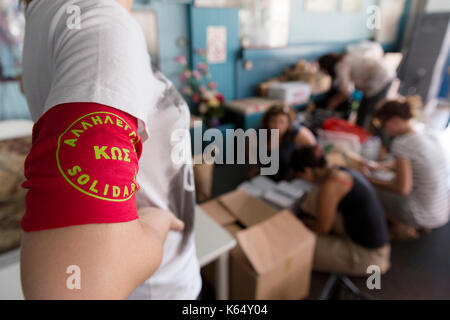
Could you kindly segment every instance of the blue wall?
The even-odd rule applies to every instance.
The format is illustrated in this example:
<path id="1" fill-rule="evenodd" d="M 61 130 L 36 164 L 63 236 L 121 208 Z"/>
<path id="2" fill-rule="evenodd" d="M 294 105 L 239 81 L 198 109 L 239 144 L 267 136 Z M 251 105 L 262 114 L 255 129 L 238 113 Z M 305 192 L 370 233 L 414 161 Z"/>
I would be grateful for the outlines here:
<path id="1" fill-rule="evenodd" d="M 182 55 L 189 57 L 189 40 L 188 17 L 188 4 L 176 4 L 172 2 L 151 1 L 149 5 L 147 0 L 135 0 L 134 9 L 143 9 L 154 10 L 157 15 L 160 69 L 178 88 L 179 84 L 178 78 L 184 68 L 173 62 L 177 56 Z M 184 46 L 177 44 L 184 41 Z"/>
<path id="2" fill-rule="evenodd" d="M 332 12 L 312 12 L 304 10 L 305 4 L 305 0 L 291 0 L 291 10 L 290 25 L 289 44 L 292 45 L 303 43 L 322 42 L 346 42 L 353 41 L 357 39 L 366 39 L 370 37 L 370 31 L 366 26 L 366 18 L 367 20 L 366 8 L 370 5 L 376 4 L 377 0 L 362 0 L 363 4 L 361 10 L 357 12 L 344 13 L 339 11 L 339 1 L 335 1 L 335 10 Z"/>
<path id="3" fill-rule="evenodd" d="M 182 67 L 173 62 L 176 56 L 181 55 L 189 56 L 188 4 L 176 4 L 168 2 L 152 1 L 149 5 L 147 0 L 136 0 L 134 6 L 137 9 L 144 9 L 153 10 L 157 13 L 157 17 L 159 44 L 159 50 L 160 70 L 177 86 L 179 85 L 178 78 L 182 70 Z M 25 98 L 19 91 L 17 83 L 9 83 L 7 84 L 0 84 L 0 120 L 24 118 L 29 119 L 30 117 Z M 7 75 L 11 75 L 10 58 L 7 52 L 6 48 L 0 48 L 0 59 L 6 66 Z M 176 43 L 184 43 L 184 46 L 180 46 Z"/>
<path id="4" fill-rule="evenodd" d="M 224 94 L 225 98 L 229 100 L 235 98 L 235 63 L 237 59 L 240 46 L 239 31 L 238 8 L 232 8 L 219 9 L 213 8 L 198 8 L 191 5 L 190 10 L 191 48 L 192 63 L 194 67 L 200 61 L 200 57 L 194 53 L 196 49 L 206 49 L 206 30 L 208 26 L 225 26 L 227 31 L 227 59 L 225 63 L 214 64 L 210 64 L 211 79 L 218 82 L 218 90 Z"/>
<path id="5" fill-rule="evenodd" d="M 185 55 L 194 64 L 199 60 L 193 53 L 198 48 L 206 48 L 206 29 L 208 25 L 223 25 L 227 27 L 227 46 L 228 54 L 226 63 L 210 65 L 213 81 L 219 81 L 219 90 L 224 93 L 227 99 L 233 99 L 253 95 L 256 84 L 280 73 L 285 68 L 293 64 L 301 58 L 311 60 L 326 52 L 343 50 L 347 44 L 367 39 L 371 34 L 365 26 L 367 6 L 374 4 L 377 0 L 363 0 L 364 5 L 360 12 L 352 13 L 341 13 L 338 8 L 339 1 L 335 1 L 336 7 L 334 12 L 320 13 L 308 12 L 304 11 L 304 0 L 291 0 L 291 10 L 289 44 L 287 48 L 268 50 L 240 50 L 239 45 L 238 9 L 219 9 L 197 8 L 191 5 L 191 1 L 187 0 L 182 3 L 161 0 L 157 1 L 136 0 L 134 8 L 154 10 L 157 14 L 160 67 L 162 72 L 179 87 L 178 78 L 182 70 L 181 66 L 173 62 L 175 57 L 179 55 Z M 29 117 L 25 100 L 19 92 L 16 84 L 0 85 L 0 119 Z M 245 70 L 242 63 L 250 59 L 253 63 L 253 70 Z"/>

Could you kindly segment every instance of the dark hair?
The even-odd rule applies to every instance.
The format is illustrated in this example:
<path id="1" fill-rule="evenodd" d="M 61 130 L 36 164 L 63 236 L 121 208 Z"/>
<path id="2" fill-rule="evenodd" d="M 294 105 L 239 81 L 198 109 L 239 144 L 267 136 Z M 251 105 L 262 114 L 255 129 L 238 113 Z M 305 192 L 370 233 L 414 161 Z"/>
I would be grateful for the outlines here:
<path id="1" fill-rule="evenodd" d="M 327 54 L 322 56 L 318 59 L 318 63 L 320 67 L 320 69 L 328 74 L 334 79 L 336 78 L 336 66 L 341 60 L 344 56 L 346 54 L 332 53 L 331 54 Z"/>
<path id="2" fill-rule="evenodd" d="M 265 113 L 263 116 L 262 121 L 262 128 L 264 129 L 268 129 L 269 127 L 269 123 L 271 118 L 279 115 L 286 115 L 288 118 L 289 123 L 289 127 L 288 131 L 292 129 L 295 118 L 295 114 L 291 107 L 280 104 L 276 105 L 274 105 L 269 108 Z"/>
<path id="3" fill-rule="evenodd" d="M 413 116 L 412 108 L 410 103 L 406 100 L 387 100 L 381 103 L 380 108 L 375 112 L 374 117 L 383 123 L 389 120 L 394 117 L 398 117 L 404 120 L 410 120 Z"/>
<path id="4" fill-rule="evenodd" d="M 294 150 L 291 156 L 291 168 L 296 172 L 304 172 L 306 168 L 323 168 L 327 166 L 327 162 L 325 157 L 318 146 L 306 146 L 304 147 L 298 148 Z"/>

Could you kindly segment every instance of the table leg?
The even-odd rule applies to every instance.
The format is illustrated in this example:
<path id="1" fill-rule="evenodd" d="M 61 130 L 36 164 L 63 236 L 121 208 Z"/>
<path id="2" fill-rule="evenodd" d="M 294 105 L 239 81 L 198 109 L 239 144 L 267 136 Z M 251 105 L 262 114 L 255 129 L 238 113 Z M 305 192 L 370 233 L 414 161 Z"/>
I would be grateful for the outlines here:
<path id="1" fill-rule="evenodd" d="M 217 259 L 215 267 L 216 268 L 215 272 L 216 294 L 216 300 L 229 300 L 229 256 L 228 252 L 225 252 Z"/>

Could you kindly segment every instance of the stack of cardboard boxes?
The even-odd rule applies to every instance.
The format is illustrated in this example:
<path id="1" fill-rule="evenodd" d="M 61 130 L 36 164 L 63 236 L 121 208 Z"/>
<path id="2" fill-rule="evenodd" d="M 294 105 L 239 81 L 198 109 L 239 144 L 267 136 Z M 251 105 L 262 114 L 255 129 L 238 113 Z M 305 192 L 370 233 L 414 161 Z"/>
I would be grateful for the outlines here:
<path id="1" fill-rule="evenodd" d="M 290 210 L 278 211 L 262 201 L 250 195 L 243 190 L 236 190 L 201 205 L 202 209 L 236 238 L 239 245 L 230 252 L 230 291 L 232 299 L 303 299 L 309 294 L 310 280 L 315 244 L 315 237 Z M 207 281 L 214 279 L 214 268 L 207 266 L 203 271 Z"/>

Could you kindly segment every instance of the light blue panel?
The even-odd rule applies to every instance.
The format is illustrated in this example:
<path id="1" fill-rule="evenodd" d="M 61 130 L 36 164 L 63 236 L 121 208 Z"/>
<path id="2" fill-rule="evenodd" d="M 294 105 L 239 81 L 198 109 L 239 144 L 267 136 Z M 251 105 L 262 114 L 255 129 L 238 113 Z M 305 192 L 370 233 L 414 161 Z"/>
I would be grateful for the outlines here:
<path id="1" fill-rule="evenodd" d="M 240 46 L 239 39 L 239 31 L 238 8 L 198 8 L 191 5 L 190 10 L 191 48 L 192 62 L 194 66 L 200 61 L 200 57 L 195 54 L 195 50 L 201 48 L 206 48 L 206 31 L 208 26 L 225 26 L 227 30 L 227 59 L 225 63 L 215 64 L 210 65 L 212 80 L 218 82 L 218 90 L 223 93 L 227 100 L 231 100 L 235 98 L 235 64 L 238 54 Z"/>
<path id="2" fill-rule="evenodd" d="M 159 1 L 154 1 L 140 0 L 136 0 L 133 8 L 140 9 L 150 9 L 155 11 L 157 15 L 159 46 L 160 66 L 162 72 L 177 86 L 179 86 L 178 78 L 183 68 L 174 62 L 175 57 L 179 55 L 189 56 L 188 8 L 190 1 L 183 3 L 179 3 Z M 18 118 L 29 118 L 29 114 L 26 101 L 18 89 L 18 85 L 14 83 L 9 84 L 0 84 L 0 120 Z M 0 54 L 0 59 L 5 65 L 5 74 L 13 77 L 11 65 L 9 54 L 4 50 L 0 50 L 4 52 Z M 176 41 L 185 39 L 185 46 L 178 46 Z"/>
<path id="3" fill-rule="evenodd" d="M 363 0 L 362 9 L 358 12 L 354 12 L 344 13 L 339 10 L 339 1 L 335 0 L 335 10 L 331 12 L 313 12 L 305 10 L 305 0 L 291 0 L 291 10 L 290 25 L 289 44 L 293 44 L 332 41 L 330 42 L 349 41 L 357 39 L 366 39 L 370 37 L 371 32 L 366 26 L 367 15 L 366 10 L 368 6 L 376 4 L 376 0 Z"/>
<path id="4" fill-rule="evenodd" d="M 18 82 L 7 82 L 1 83 L 0 81 L 0 120 L 21 119 L 30 119 L 30 116 L 26 101 L 24 97 L 20 92 Z M 8 77 L 16 77 L 17 70 L 14 69 L 12 56 L 7 48 L 0 48 L 0 62 L 3 67 L 3 76 Z"/>
<path id="5" fill-rule="evenodd" d="M 444 68 L 442 78 L 442 83 L 441 88 L 439 93 L 439 97 L 445 99 L 450 99 L 449 93 L 450 85 L 450 77 L 449 73 L 450 69 L 450 54 L 447 59 L 446 67 Z"/>
<path id="6" fill-rule="evenodd" d="M 283 70 L 293 65 L 301 59 L 305 59 L 311 61 L 316 59 L 327 52 L 340 52 L 344 51 L 347 45 L 356 42 L 353 41 L 349 42 L 329 42 L 304 44 L 276 49 L 246 49 L 242 51 L 242 58 L 236 62 L 236 68 L 237 78 L 236 86 L 237 98 L 242 98 L 255 95 L 256 85 L 268 79 L 282 74 Z M 250 70 L 244 68 L 244 61 L 251 61 L 253 66 Z"/>
<path id="7" fill-rule="evenodd" d="M 20 92 L 18 82 L 8 82 L 6 83 L 0 83 L 0 120 L 21 119 L 31 119 L 27 103 L 24 97 Z"/>
<path id="8" fill-rule="evenodd" d="M 133 8 L 138 9 L 145 9 L 154 10 L 157 15 L 160 69 L 164 75 L 168 77 L 178 88 L 179 86 L 179 76 L 183 70 L 183 67 L 173 61 L 178 55 L 184 55 L 189 59 L 188 5 L 189 1 L 185 3 L 176 3 L 168 1 L 152 1 L 142 0 L 136 0 L 134 4 Z M 180 46 L 176 43 L 184 42 L 184 46 Z"/>

